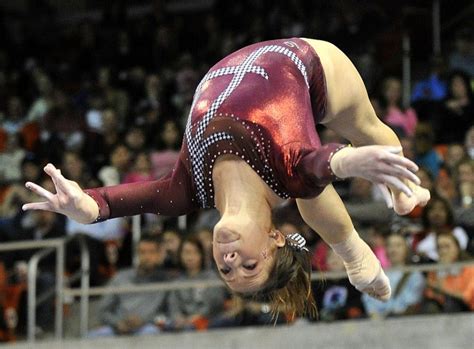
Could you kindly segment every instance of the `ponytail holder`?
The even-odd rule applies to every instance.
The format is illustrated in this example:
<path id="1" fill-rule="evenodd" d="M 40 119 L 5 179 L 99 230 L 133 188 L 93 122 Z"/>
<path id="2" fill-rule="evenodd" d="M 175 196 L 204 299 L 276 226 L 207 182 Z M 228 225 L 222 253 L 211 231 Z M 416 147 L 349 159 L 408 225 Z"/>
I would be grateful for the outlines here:
<path id="1" fill-rule="evenodd" d="M 308 248 L 304 246 L 307 244 L 305 239 L 301 234 L 297 233 L 293 233 L 285 236 L 286 241 L 289 246 L 290 247 L 298 251 L 304 251 L 309 252 Z"/>

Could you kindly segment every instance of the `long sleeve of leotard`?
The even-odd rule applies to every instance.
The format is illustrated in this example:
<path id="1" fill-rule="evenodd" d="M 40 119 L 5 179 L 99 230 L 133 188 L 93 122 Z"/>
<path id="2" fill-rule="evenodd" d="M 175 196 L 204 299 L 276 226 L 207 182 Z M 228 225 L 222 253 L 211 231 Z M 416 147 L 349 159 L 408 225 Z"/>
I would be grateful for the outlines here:
<path id="1" fill-rule="evenodd" d="M 113 186 L 89 189 L 83 190 L 96 201 L 99 207 L 99 215 L 95 222 L 98 222 L 115 217 L 130 216 L 143 213 L 152 213 L 169 216 L 177 216 L 189 213 L 198 207 L 192 186 L 191 177 L 185 167 L 181 159 L 179 159 L 171 173 L 162 179 L 158 180 L 124 184 Z"/>
<path id="2" fill-rule="evenodd" d="M 330 166 L 330 162 L 334 154 L 341 149 L 348 145 L 334 143 L 330 143 L 313 150 L 307 151 L 303 151 L 296 167 L 298 174 L 304 178 L 305 182 L 311 182 L 321 187 L 323 187 L 334 181 L 340 179 L 336 176 L 335 176 Z"/>

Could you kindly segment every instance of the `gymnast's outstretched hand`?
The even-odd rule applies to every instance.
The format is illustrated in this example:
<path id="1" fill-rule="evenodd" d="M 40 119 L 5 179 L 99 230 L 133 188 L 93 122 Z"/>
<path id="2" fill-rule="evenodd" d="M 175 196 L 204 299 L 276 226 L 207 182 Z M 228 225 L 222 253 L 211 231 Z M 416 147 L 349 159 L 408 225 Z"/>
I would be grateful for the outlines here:
<path id="1" fill-rule="evenodd" d="M 407 214 L 417 205 L 425 206 L 430 197 L 429 191 L 419 186 L 420 180 L 415 173 L 419 167 L 412 161 L 401 155 L 402 147 L 391 146 L 371 145 L 373 146 L 351 147 L 346 147 L 335 153 L 330 164 L 332 170 L 335 175 L 341 178 L 356 177 L 361 177 L 371 181 L 380 189 L 388 207 L 393 208 L 397 213 L 402 215 Z"/>
<path id="2" fill-rule="evenodd" d="M 30 182 L 24 183 L 27 188 L 46 200 L 44 201 L 24 204 L 22 207 L 23 210 L 45 210 L 63 214 L 80 223 L 88 224 L 94 221 L 97 217 L 99 213 L 99 209 L 97 203 L 90 196 L 85 193 L 76 182 L 66 179 L 54 165 L 50 164 L 45 166 L 44 170 L 51 178 L 54 184 L 56 193 L 52 193 L 37 184 Z"/>

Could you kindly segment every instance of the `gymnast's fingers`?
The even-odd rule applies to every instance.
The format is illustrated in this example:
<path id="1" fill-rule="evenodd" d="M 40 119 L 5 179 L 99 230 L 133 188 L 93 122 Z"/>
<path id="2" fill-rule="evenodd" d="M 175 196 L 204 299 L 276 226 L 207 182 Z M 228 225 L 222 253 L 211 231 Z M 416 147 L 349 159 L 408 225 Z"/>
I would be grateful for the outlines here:
<path id="1" fill-rule="evenodd" d="M 79 186 L 76 182 L 69 180 L 63 176 L 60 169 L 58 169 L 51 164 L 48 164 L 45 168 L 45 172 L 50 175 L 57 190 L 57 191 L 61 191 L 65 194 L 70 197 L 77 195 L 82 192 Z"/>
<path id="2" fill-rule="evenodd" d="M 392 196 L 387 186 L 383 184 L 379 183 L 376 184 L 376 185 L 378 189 L 379 189 L 386 204 L 388 208 L 393 208 L 393 205 Z"/>
<path id="3" fill-rule="evenodd" d="M 390 153 L 391 152 L 385 152 L 383 159 L 386 162 L 392 165 L 397 165 L 405 168 L 411 171 L 412 172 L 416 172 L 420 169 L 419 168 L 414 162 L 402 156 Z"/>
<path id="4" fill-rule="evenodd" d="M 40 210 L 51 211 L 55 212 L 55 211 L 49 202 L 37 202 L 35 203 L 28 203 L 23 205 L 22 208 L 23 211 L 32 210 Z"/>
<path id="5" fill-rule="evenodd" d="M 51 201 L 54 195 L 50 192 L 42 187 L 32 182 L 26 182 L 25 185 L 25 187 L 33 192 L 46 199 L 49 201 Z"/>
<path id="6" fill-rule="evenodd" d="M 416 185 L 420 185 L 421 181 L 418 176 L 404 167 L 397 165 L 393 165 L 393 169 L 394 169 L 393 173 L 400 179 L 404 178 L 416 184 Z"/>
<path id="7" fill-rule="evenodd" d="M 399 191 L 403 192 L 404 193 L 410 198 L 413 194 L 412 190 L 405 184 L 399 179 L 396 177 L 388 175 L 383 175 L 382 177 L 381 175 L 382 182 L 390 187 L 392 187 Z"/>

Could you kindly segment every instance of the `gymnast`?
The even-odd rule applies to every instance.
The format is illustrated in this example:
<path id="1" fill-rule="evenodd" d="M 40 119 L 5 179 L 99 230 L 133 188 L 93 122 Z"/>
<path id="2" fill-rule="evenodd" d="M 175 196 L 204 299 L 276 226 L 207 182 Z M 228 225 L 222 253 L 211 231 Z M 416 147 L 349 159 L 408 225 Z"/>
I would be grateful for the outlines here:
<path id="1" fill-rule="evenodd" d="M 148 213 L 170 216 L 184 215 L 198 208 L 216 207 L 221 217 L 213 230 L 213 255 L 221 277 L 232 291 L 243 296 L 252 296 L 269 301 L 274 311 L 282 310 L 298 316 L 313 311 L 314 305 L 310 282 L 310 257 L 303 238 L 298 234 L 284 235 L 272 225 L 271 210 L 289 198 L 294 198 L 304 221 L 325 240 L 343 260 L 351 283 L 359 290 L 381 300 L 388 300 L 391 293 L 389 282 L 372 250 L 358 235 L 340 198 L 331 183 L 336 180 L 357 176 L 370 180 L 379 187 L 388 206 L 401 215 L 407 214 L 417 205 L 425 205 L 430 198 L 429 191 L 419 186 L 421 180 L 414 174 L 419 168 L 411 161 L 403 157 L 401 145 L 393 131 L 379 120 L 371 105 L 363 81 L 347 56 L 331 43 L 314 39 L 293 38 L 261 42 L 243 48 L 229 55 L 212 67 L 197 86 L 190 111 L 179 159 L 170 174 L 159 180 L 82 190 L 77 183 L 63 177 L 60 170 L 49 164 L 44 169 L 54 183 L 57 193 L 52 193 L 34 183 L 26 182 L 25 186 L 42 197 L 44 201 L 24 204 L 23 210 L 48 210 L 63 214 L 81 223 L 93 223 L 116 217 Z M 321 144 L 316 129 L 318 122 L 350 141 L 351 146 L 340 144 Z"/>

